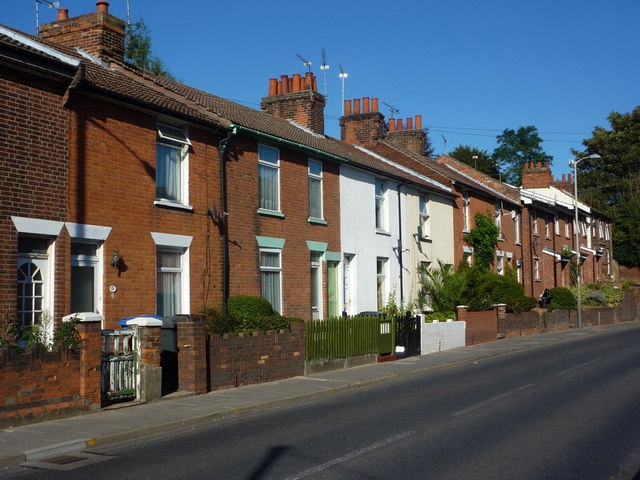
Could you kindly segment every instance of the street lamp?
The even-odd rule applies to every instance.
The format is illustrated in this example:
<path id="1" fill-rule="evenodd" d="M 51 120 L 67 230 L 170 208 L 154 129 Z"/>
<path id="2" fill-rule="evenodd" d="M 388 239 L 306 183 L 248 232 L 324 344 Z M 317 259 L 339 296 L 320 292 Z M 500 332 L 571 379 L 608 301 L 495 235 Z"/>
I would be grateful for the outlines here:
<path id="1" fill-rule="evenodd" d="M 577 292 L 577 314 L 578 328 L 582 328 L 581 313 L 581 276 L 580 261 L 581 263 L 580 253 L 579 232 L 580 230 L 578 220 L 579 220 L 578 211 L 577 175 L 577 165 L 580 161 L 588 159 L 601 159 L 600 155 L 596 154 L 592 154 L 590 155 L 579 159 L 575 159 L 570 162 L 570 166 L 572 164 L 574 171 L 574 202 L 575 224 L 574 231 L 575 229 L 575 246 L 577 258 L 576 260 L 577 270 L 576 274 Z"/>

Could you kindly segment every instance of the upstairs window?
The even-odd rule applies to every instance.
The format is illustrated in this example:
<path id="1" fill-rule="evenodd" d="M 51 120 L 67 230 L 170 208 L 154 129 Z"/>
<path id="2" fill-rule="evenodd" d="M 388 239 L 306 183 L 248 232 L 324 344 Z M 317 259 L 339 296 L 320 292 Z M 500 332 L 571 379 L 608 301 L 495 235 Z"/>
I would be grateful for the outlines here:
<path id="1" fill-rule="evenodd" d="M 158 124 L 157 129 L 156 162 L 156 199 L 188 205 L 188 149 L 191 144 L 184 129 L 166 125 Z"/>
<path id="2" fill-rule="evenodd" d="M 569 238 L 570 234 L 570 231 L 569 226 L 571 222 L 570 218 L 571 217 L 567 216 L 565 218 L 565 226 L 564 224 L 565 230 L 565 237 L 568 238 Z"/>
<path id="3" fill-rule="evenodd" d="M 279 172 L 280 162 L 278 149 L 269 147 L 263 145 L 259 145 L 258 152 L 259 178 L 259 208 L 266 210 L 280 212 L 279 195 Z"/>
<path id="4" fill-rule="evenodd" d="M 537 213 L 534 211 L 531 212 L 532 230 L 533 234 L 536 235 L 538 234 L 538 228 Z"/>
<path id="5" fill-rule="evenodd" d="M 502 226 L 502 207 L 500 202 L 495 202 L 494 216 L 495 220 L 495 224 L 498 229 L 498 235 L 499 239 L 503 239 Z"/>
<path id="6" fill-rule="evenodd" d="M 386 231 L 386 222 L 385 199 L 385 188 L 384 183 L 380 181 L 375 181 L 375 213 L 376 229 Z"/>
<path id="7" fill-rule="evenodd" d="M 463 221 L 463 230 L 464 232 L 468 232 L 470 231 L 469 222 L 469 214 L 470 198 L 468 192 L 464 192 L 463 195 L 463 207 L 462 211 Z"/>
<path id="8" fill-rule="evenodd" d="M 430 237 L 429 219 L 430 215 L 429 212 L 429 200 L 427 196 L 421 196 L 419 199 L 419 224 L 421 229 L 421 233 L 422 237 Z"/>
<path id="9" fill-rule="evenodd" d="M 323 194 L 323 174 L 322 163 L 315 160 L 309 159 L 308 164 L 309 186 L 309 217 L 317 219 L 323 219 L 323 204 L 322 200 Z"/>

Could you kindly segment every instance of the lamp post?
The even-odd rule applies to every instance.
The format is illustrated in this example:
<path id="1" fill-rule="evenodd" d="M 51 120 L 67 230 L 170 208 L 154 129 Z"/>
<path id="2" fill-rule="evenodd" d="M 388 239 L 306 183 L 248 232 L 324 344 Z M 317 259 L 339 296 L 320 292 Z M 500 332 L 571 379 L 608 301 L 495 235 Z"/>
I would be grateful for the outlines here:
<path id="1" fill-rule="evenodd" d="M 574 172 L 574 203 L 575 225 L 574 229 L 575 237 L 576 261 L 577 269 L 576 273 L 577 293 L 577 316 L 578 328 L 582 328 L 581 313 L 581 272 L 580 265 L 581 261 L 580 254 L 580 248 L 579 235 L 580 231 L 579 224 L 577 182 L 577 165 L 580 161 L 588 159 L 597 159 L 602 158 L 597 154 L 591 154 L 589 156 L 574 160 L 569 163 L 572 164 Z"/>

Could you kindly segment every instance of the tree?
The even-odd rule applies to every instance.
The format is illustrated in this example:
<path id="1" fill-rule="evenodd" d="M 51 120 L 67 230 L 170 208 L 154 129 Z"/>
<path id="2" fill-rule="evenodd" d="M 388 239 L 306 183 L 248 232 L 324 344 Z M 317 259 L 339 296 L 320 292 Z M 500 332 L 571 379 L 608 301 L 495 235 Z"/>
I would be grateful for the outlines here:
<path id="1" fill-rule="evenodd" d="M 150 71 L 153 73 L 175 79 L 164 64 L 159 57 L 153 55 L 151 49 L 152 42 L 150 37 L 151 31 L 141 18 L 140 20 L 129 27 L 125 47 L 125 60 L 139 68 Z"/>
<path id="2" fill-rule="evenodd" d="M 502 180 L 516 186 L 520 186 L 522 182 L 522 171 L 526 162 L 552 162 L 552 157 L 546 154 L 541 147 L 542 140 L 539 136 L 536 127 L 532 126 L 521 127 L 516 131 L 509 129 L 505 129 L 502 134 L 497 136 L 498 147 L 494 150 L 493 155 L 494 160 L 502 166 Z"/>
<path id="3" fill-rule="evenodd" d="M 499 178 L 499 170 L 497 164 L 486 150 L 481 150 L 477 148 L 466 145 L 459 145 L 456 149 L 451 152 L 450 156 L 488 175 L 497 179 Z"/>
<path id="4" fill-rule="evenodd" d="M 612 112 L 609 116 L 610 130 L 600 127 L 595 127 L 591 138 L 582 141 L 586 148 L 583 152 L 572 150 L 576 158 L 583 158 L 596 152 L 602 158 L 584 160 L 578 163 L 578 183 L 580 196 L 591 206 L 610 217 L 613 224 L 612 240 L 614 256 L 619 263 L 626 266 L 640 266 L 640 105 L 630 113 Z"/>
<path id="5" fill-rule="evenodd" d="M 429 158 L 433 156 L 435 150 L 429 135 L 429 129 L 427 128 L 423 128 L 424 131 L 426 135 L 426 137 L 424 155 Z"/>

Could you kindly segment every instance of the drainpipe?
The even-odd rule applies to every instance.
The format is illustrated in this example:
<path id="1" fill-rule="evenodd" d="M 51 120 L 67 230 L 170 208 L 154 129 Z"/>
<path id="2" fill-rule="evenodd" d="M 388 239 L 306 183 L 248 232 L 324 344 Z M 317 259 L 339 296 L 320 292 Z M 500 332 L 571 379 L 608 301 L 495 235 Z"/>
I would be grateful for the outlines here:
<path id="1" fill-rule="evenodd" d="M 228 132 L 227 136 L 220 141 L 218 146 L 220 165 L 220 185 L 221 207 L 220 226 L 222 249 L 222 277 L 223 311 L 226 311 L 228 296 L 229 298 L 229 276 L 228 245 L 229 241 L 228 237 L 227 204 L 226 175 L 226 166 L 225 157 L 228 144 L 232 136 L 237 132 L 234 128 Z"/>
<path id="2" fill-rule="evenodd" d="M 403 285 L 403 263 L 402 256 L 403 252 L 402 245 L 402 223 L 401 200 L 401 193 L 400 191 L 402 187 L 406 185 L 398 183 L 398 224 L 399 230 L 398 243 L 397 247 L 398 247 L 399 272 L 400 288 L 400 297 L 401 305 L 403 305 L 404 298 Z"/>
<path id="3" fill-rule="evenodd" d="M 528 228 L 530 235 L 530 242 L 529 240 L 530 248 L 530 262 L 531 284 L 531 296 L 535 299 L 534 290 L 535 286 L 534 284 L 535 280 L 534 271 L 534 253 L 535 247 L 534 243 L 532 230 L 533 230 L 531 222 L 531 214 L 529 209 L 528 212 Z"/>

